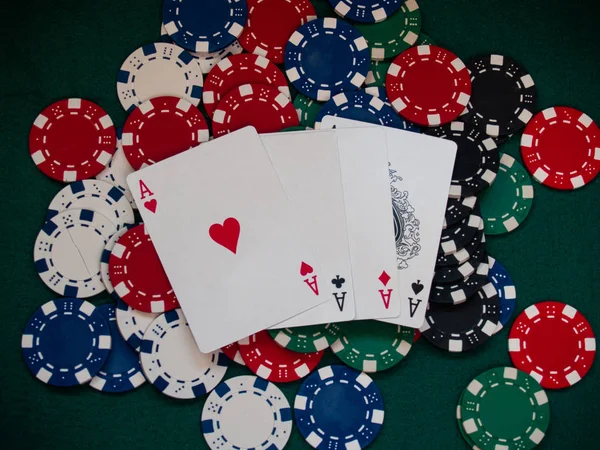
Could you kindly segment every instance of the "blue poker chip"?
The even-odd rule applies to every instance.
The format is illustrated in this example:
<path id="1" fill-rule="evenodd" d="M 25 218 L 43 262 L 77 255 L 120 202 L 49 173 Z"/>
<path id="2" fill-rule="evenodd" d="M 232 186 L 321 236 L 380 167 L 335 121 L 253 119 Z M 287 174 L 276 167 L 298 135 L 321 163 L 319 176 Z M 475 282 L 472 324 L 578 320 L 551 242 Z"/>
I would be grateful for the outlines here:
<path id="1" fill-rule="evenodd" d="M 497 290 L 500 301 L 500 315 L 498 324 L 494 334 L 498 333 L 510 320 L 515 310 L 516 304 L 516 288 L 513 281 L 505 267 L 500 264 L 500 263 L 489 255 L 489 271 L 488 278 Z"/>
<path id="2" fill-rule="evenodd" d="M 315 124 L 315 128 L 320 128 L 321 122 L 325 116 L 333 116 L 400 129 L 414 131 L 415 127 L 411 124 L 400 117 L 389 104 L 387 104 L 379 98 L 363 91 L 356 91 L 337 94 L 322 106 L 316 118 Z"/>
<path id="3" fill-rule="evenodd" d="M 404 0 L 329 0 L 330 5 L 334 8 L 335 12 L 340 16 L 353 21 L 365 23 L 377 23 L 383 21 L 391 15 L 399 10 Z"/>
<path id="4" fill-rule="evenodd" d="M 140 363 L 138 353 L 125 342 L 119 332 L 116 321 L 116 309 L 114 304 L 102 304 L 95 309 L 103 316 L 109 327 L 112 343 L 110 352 L 106 361 L 100 370 L 93 378 L 90 383 L 91 387 L 100 391 L 114 393 L 120 393 L 130 391 L 140 386 L 145 382 Z"/>
<path id="5" fill-rule="evenodd" d="M 201 426 L 204 437 L 210 449 L 215 450 L 238 450 L 242 449 L 269 450 L 282 450 L 285 446 L 290 437 L 292 429 L 292 412 L 288 401 L 283 393 L 275 384 L 255 376 L 239 376 L 227 380 L 220 384 L 216 388 L 207 398 L 201 416 Z"/>
<path id="6" fill-rule="evenodd" d="M 332 365 L 320 369 L 306 378 L 295 397 L 294 406 L 295 421 L 301 434 L 312 447 L 321 450 L 344 449 L 363 449 L 374 440 L 379 432 L 384 420 L 384 408 L 382 396 L 374 381 L 366 374 L 342 365 Z"/>
<path id="7" fill-rule="evenodd" d="M 28 368 L 39 380 L 47 384 L 64 387 L 87 383 L 99 372 L 107 359 L 111 348 L 111 334 L 108 324 L 100 311 L 92 304 L 83 300 L 72 298 L 65 298 L 47 302 L 39 307 L 29 320 L 22 335 L 21 345 L 23 357 Z"/>
<path id="8" fill-rule="evenodd" d="M 292 34 L 285 48 L 284 61 L 287 77 L 297 90 L 308 97 L 318 101 L 327 101 L 334 95 L 341 92 L 356 91 L 363 85 L 370 66 L 370 53 L 367 42 L 359 31 L 354 27 L 341 20 L 333 18 L 322 18 L 313 20 L 301 26 Z"/>
<path id="9" fill-rule="evenodd" d="M 186 49 L 196 52 L 214 52 L 222 49 L 233 43 L 241 34 L 246 23 L 248 13 L 246 0 L 165 0 L 163 4 L 163 19 L 164 29 L 174 42 Z"/>

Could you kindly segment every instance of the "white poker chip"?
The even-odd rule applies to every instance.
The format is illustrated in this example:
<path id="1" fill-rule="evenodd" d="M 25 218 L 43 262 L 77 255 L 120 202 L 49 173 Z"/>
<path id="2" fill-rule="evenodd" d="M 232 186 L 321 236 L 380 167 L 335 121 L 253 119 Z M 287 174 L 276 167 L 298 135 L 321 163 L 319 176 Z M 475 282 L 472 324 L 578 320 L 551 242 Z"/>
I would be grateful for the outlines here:
<path id="1" fill-rule="evenodd" d="M 171 397 L 182 399 L 191 399 L 204 395 L 213 390 L 224 377 L 228 366 L 228 358 L 219 350 L 209 353 L 202 353 L 198 348 L 182 310 L 178 308 L 162 314 L 153 321 L 144 334 L 140 350 L 140 358 L 145 377 L 161 392 Z"/>
<path id="2" fill-rule="evenodd" d="M 131 192 L 126 181 L 128 175 L 135 171 L 128 161 L 123 151 L 121 139 L 121 130 L 117 130 L 117 141 L 116 150 L 108 164 L 102 172 L 96 176 L 96 179 L 107 182 L 121 190 L 134 209 L 137 209 Z"/>
<path id="3" fill-rule="evenodd" d="M 202 96 L 203 78 L 202 72 L 198 61 L 182 48 L 172 44 L 164 43 L 153 43 L 139 48 L 129 55 L 121 67 L 117 79 L 117 94 L 124 109 L 130 111 L 147 100 L 155 97 L 170 96 L 182 98 L 197 106 Z"/>
<path id="4" fill-rule="evenodd" d="M 66 297 L 85 298 L 95 295 L 104 291 L 105 287 L 102 281 L 100 270 L 100 261 L 103 250 L 112 235 L 116 232 L 116 228 L 110 220 L 101 214 L 91 210 L 83 209 L 73 209 L 58 214 L 47 220 L 37 237 L 34 249 L 34 260 L 36 271 L 47 286 L 55 292 Z"/>
<path id="5" fill-rule="evenodd" d="M 100 263 L 100 270 L 102 281 L 104 285 L 107 292 L 117 300 L 120 300 L 114 291 L 114 287 L 110 281 L 109 268 L 109 262 L 112 251 L 118 239 L 130 229 L 132 225 L 127 225 L 113 234 L 104 247 L 101 258 Z"/>
<path id="6" fill-rule="evenodd" d="M 255 376 L 239 376 L 227 380 L 219 385 L 207 398 L 202 412 L 201 425 L 204 437 L 209 447 L 213 450 L 237 450 L 244 449 L 267 450 L 282 450 L 289 439 L 292 428 L 292 415 L 290 405 L 284 394 L 275 384 Z"/>
<path id="7" fill-rule="evenodd" d="M 144 333 L 152 323 L 161 313 L 144 312 L 133 308 L 119 298 L 117 301 L 116 318 L 119 331 L 124 340 L 133 348 L 139 352 Z"/>
<path id="8" fill-rule="evenodd" d="M 93 211 L 102 215 L 111 221 L 118 231 L 127 225 L 134 223 L 134 214 L 130 203 L 121 190 L 107 182 L 99 180 L 90 179 L 88 180 L 76 181 L 66 186 L 57 193 L 51 202 L 47 211 L 46 220 L 50 219 L 58 214 L 68 210 L 77 209 L 84 209 Z"/>

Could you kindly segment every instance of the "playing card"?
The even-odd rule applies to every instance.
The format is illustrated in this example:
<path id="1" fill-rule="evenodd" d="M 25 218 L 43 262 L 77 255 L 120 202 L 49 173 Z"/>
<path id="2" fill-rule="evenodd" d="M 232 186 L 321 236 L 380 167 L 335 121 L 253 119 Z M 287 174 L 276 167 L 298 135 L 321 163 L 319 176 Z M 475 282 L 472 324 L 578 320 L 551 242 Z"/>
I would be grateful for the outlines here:
<path id="1" fill-rule="evenodd" d="M 325 281 L 310 245 L 299 231 L 291 206 L 255 129 L 248 127 L 212 141 L 136 172 L 128 177 L 128 183 L 158 254 L 185 314 L 200 350 L 210 352 L 296 315 L 324 302 L 326 298 L 321 292 Z"/>
<path id="2" fill-rule="evenodd" d="M 302 132 L 265 134 L 260 136 L 264 146 L 294 210 L 299 229 L 305 233 L 321 266 L 324 281 L 321 289 L 329 301 L 276 325 L 271 328 L 282 328 L 352 320 L 355 315 L 353 289 L 340 166 L 336 134 L 332 131 L 300 131 Z"/>
<path id="3" fill-rule="evenodd" d="M 398 292 L 393 220 L 389 182 L 387 152 L 385 131 L 377 128 L 345 129 L 339 127 L 336 131 L 341 170 L 352 273 L 356 313 L 355 320 L 396 317 L 400 314 L 400 299 Z"/>
<path id="4" fill-rule="evenodd" d="M 323 122 L 325 128 L 360 127 L 373 127 L 384 130 L 386 137 L 393 210 L 401 311 L 399 316 L 384 321 L 417 328 L 422 325 L 427 306 L 439 243 L 457 147 L 454 142 L 407 131 L 328 116 Z"/>

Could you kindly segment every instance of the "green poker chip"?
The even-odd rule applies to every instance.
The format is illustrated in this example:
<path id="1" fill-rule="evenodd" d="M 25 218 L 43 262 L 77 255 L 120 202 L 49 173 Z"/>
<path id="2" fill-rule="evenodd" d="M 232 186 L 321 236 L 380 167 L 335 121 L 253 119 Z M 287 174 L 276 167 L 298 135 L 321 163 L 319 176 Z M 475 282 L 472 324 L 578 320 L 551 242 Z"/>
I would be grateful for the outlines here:
<path id="1" fill-rule="evenodd" d="M 324 324 L 320 325 L 314 325 L 273 330 L 267 330 L 272 338 L 281 346 L 292 351 L 300 353 L 311 353 L 323 350 L 329 347 L 336 339 L 334 330 L 330 324 Z"/>
<path id="2" fill-rule="evenodd" d="M 417 40 L 415 44 L 415 46 L 422 45 L 437 45 L 432 38 L 427 35 L 421 31 Z"/>
<path id="3" fill-rule="evenodd" d="M 490 187 L 479 196 L 479 203 L 481 210 L 481 215 L 484 220 L 484 230 L 486 234 L 496 235 L 513 231 L 524 221 L 531 209 L 534 196 L 534 190 L 529 176 L 525 168 L 509 155 L 501 153 L 499 168 L 495 180 Z"/>
<path id="4" fill-rule="evenodd" d="M 393 58 L 416 43 L 420 33 L 421 25 L 421 14 L 416 0 L 406 0 L 401 7 L 400 10 L 381 22 L 373 24 L 356 24 L 354 25 L 366 39 L 371 50 L 371 59 L 377 61 Z"/>
<path id="5" fill-rule="evenodd" d="M 529 450 L 539 445 L 546 433 L 550 418 L 550 408 L 547 394 L 535 379 L 526 373 L 512 367 L 500 367 L 485 372 L 476 377 L 467 387 L 460 402 L 461 426 L 466 436 L 474 445 L 483 450 L 494 450 L 499 448 Z"/>
<path id="6" fill-rule="evenodd" d="M 299 93 L 293 101 L 293 105 L 298 115 L 300 125 L 303 126 L 313 128 L 315 127 L 315 122 L 318 114 L 323 104 L 304 95 Z"/>
<path id="7" fill-rule="evenodd" d="M 331 349 L 342 362 L 355 369 L 370 373 L 388 369 L 399 363 L 410 351 L 414 338 L 414 329 L 407 327 L 381 322 L 367 321 L 351 321 L 333 324 L 338 338 L 331 346 Z"/>
<path id="8" fill-rule="evenodd" d="M 477 448 L 476 446 L 465 431 L 462 425 L 462 401 L 464 394 L 464 390 L 461 394 L 457 405 L 456 414 L 457 423 L 459 431 L 463 439 L 471 448 Z"/>
<path id="9" fill-rule="evenodd" d="M 370 69 L 368 73 L 365 82 L 366 87 L 374 86 L 378 86 L 382 87 L 385 86 L 385 81 L 388 70 L 391 64 L 390 62 L 382 61 L 371 61 Z"/>
<path id="10" fill-rule="evenodd" d="M 308 127 L 299 125 L 300 126 L 293 126 L 282 129 L 280 132 L 288 132 L 305 131 L 309 129 Z"/>

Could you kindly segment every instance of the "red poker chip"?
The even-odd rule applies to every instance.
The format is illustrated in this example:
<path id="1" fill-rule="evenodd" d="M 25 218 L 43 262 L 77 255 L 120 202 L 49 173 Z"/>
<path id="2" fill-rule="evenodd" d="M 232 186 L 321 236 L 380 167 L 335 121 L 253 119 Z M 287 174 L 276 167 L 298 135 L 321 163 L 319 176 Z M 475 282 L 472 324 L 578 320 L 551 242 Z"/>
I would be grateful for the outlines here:
<path id="1" fill-rule="evenodd" d="M 542 387 L 550 389 L 566 388 L 576 383 L 588 373 L 594 360 L 596 349 L 596 341 L 590 325 L 584 316 L 573 307 L 564 303 L 555 301 L 544 301 L 533 305 L 524 310 L 516 319 L 509 334 L 509 353 L 515 367 L 528 373 L 538 381 Z"/>
<path id="2" fill-rule="evenodd" d="M 257 84 L 246 84 L 233 89 L 222 99 L 214 113 L 212 127 L 214 136 L 217 137 L 248 126 L 254 126 L 258 133 L 264 133 L 277 132 L 289 127 L 297 126 L 299 122 L 298 116 L 292 103 L 289 98 L 274 87 Z"/>
<path id="3" fill-rule="evenodd" d="M 535 115 L 528 123 L 523 133 L 520 144 L 522 157 L 526 168 L 538 182 L 555 189 L 570 190 L 579 188 L 592 181 L 600 170 L 600 130 L 588 115 L 573 108 L 556 106 L 548 108 Z"/>
<path id="4" fill-rule="evenodd" d="M 248 52 L 263 56 L 277 64 L 284 64 L 284 48 L 294 31 L 302 25 L 317 17 L 314 8 L 309 0 L 247 0 L 248 12 L 247 21 L 242 34 L 238 39 L 243 48 Z"/>
<path id="5" fill-rule="evenodd" d="M 463 112 L 471 97 L 471 82 L 469 72 L 464 63 L 453 53 L 443 48 L 431 45 L 424 45 L 411 48 L 398 55 L 391 64 L 386 77 L 386 90 L 389 100 L 396 111 L 409 121 L 426 126 L 436 126 L 451 122 Z"/>
<path id="6" fill-rule="evenodd" d="M 128 161 L 135 170 L 155 163 L 194 147 L 209 139 L 209 132 L 206 120 L 198 108 L 186 100 L 177 97 L 163 96 L 145 101 L 129 115 L 123 127 L 121 142 L 125 154 Z"/>
<path id="7" fill-rule="evenodd" d="M 221 348 L 221 350 L 230 360 L 235 362 L 241 365 L 246 365 L 241 355 L 238 343 L 235 342 L 233 343 Z"/>
<path id="8" fill-rule="evenodd" d="M 291 96 L 286 77 L 277 66 L 263 56 L 251 54 L 237 54 L 228 57 L 220 61 L 209 73 L 204 82 L 203 93 L 203 103 L 208 115 L 212 118 L 220 101 L 231 91 L 240 86 L 247 84 L 263 84 L 276 88 L 289 99 Z"/>
<path id="9" fill-rule="evenodd" d="M 54 103 L 42 111 L 36 118 L 30 131 L 29 140 L 30 155 L 37 166 L 45 175 L 62 182 L 71 182 L 90 178 L 99 174 L 109 162 L 116 149 L 116 135 L 113 123 L 106 111 L 96 104 L 88 100 L 75 98 L 69 98 Z"/>
<path id="10" fill-rule="evenodd" d="M 275 341 L 266 330 L 264 330 L 238 342 L 242 358 L 251 371 L 262 378 L 274 382 L 290 382 L 298 380 L 306 376 L 316 368 L 323 355 L 323 351 L 312 353 L 298 353 L 282 347 L 278 344 Z"/>
<path id="11" fill-rule="evenodd" d="M 118 239 L 114 246 L 109 259 L 109 276 L 115 292 L 123 301 L 133 308 L 145 312 L 162 313 L 179 307 L 179 304 L 149 235 L 147 234 L 144 224 L 140 224 L 131 228 Z"/>

